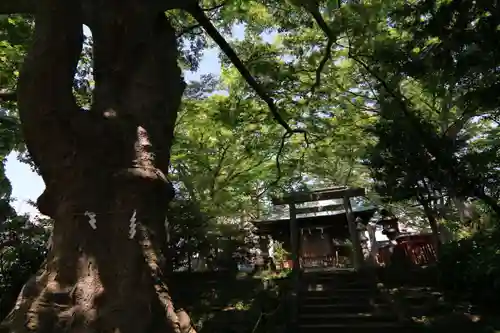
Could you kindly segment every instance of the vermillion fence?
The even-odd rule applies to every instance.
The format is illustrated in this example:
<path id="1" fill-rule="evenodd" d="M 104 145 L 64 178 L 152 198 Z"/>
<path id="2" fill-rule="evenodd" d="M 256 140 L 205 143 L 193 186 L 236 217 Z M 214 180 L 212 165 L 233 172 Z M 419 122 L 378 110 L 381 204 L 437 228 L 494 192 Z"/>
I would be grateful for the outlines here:
<path id="1" fill-rule="evenodd" d="M 381 266 L 398 265 L 403 265 L 408 264 L 416 266 L 425 266 L 437 262 L 437 255 L 433 244 L 432 235 L 415 235 L 399 237 L 397 240 L 397 244 L 392 246 L 390 244 L 379 249 L 379 253 L 377 258 L 378 262 Z"/>

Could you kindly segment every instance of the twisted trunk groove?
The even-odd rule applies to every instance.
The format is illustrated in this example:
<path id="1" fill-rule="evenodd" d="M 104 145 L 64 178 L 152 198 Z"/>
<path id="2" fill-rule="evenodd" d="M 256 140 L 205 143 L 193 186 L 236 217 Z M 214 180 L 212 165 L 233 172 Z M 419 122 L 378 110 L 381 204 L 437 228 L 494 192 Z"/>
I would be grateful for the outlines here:
<path id="1" fill-rule="evenodd" d="M 55 220 L 50 252 L 44 266 L 24 287 L 13 310 L 1 325 L 1 332 L 23 333 L 96 332 L 130 333 L 179 332 L 187 326 L 177 316 L 160 268 L 163 255 L 160 250 L 165 239 L 165 208 L 174 193 L 166 178 L 175 121 L 184 88 L 181 72 L 177 64 L 177 48 L 174 31 L 163 12 L 138 0 L 90 0 L 85 2 L 85 18 L 93 33 L 95 88 L 91 110 L 85 112 L 78 107 L 72 93 L 73 80 L 81 50 L 83 15 L 82 2 L 75 0 L 39 0 L 37 4 L 34 42 L 22 68 L 18 88 L 18 105 L 27 146 L 46 184 L 46 190 L 37 201 L 40 211 Z M 130 238 L 131 218 L 136 213 L 136 234 Z M 95 213 L 95 229 L 85 212 Z"/>

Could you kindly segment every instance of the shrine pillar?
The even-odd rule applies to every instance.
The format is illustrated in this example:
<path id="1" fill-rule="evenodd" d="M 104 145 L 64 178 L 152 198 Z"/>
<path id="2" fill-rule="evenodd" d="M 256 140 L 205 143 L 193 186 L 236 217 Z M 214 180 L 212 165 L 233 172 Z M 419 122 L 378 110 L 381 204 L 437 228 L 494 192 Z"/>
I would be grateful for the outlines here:
<path id="1" fill-rule="evenodd" d="M 349 232 L 352 245 L 352 259 L 354 268 L 357 270 L 361 268 L 363 263 L 363 254 L 359 235 L 357 227 L 349 197 L 344 196 L 343 203 L 346 214 Z"/>
<path id="2" fill-rule="evenodd" d="M 368 236 L 370 244 L 368 261 L 371 265 L 376 266 L 378 262 L 377 257 L 379 253 L 379 248 L 378 243 L 376 237 L 376 223 L 372 223 L 368 222 L 367 227 Z"/>
<path id="3" fill-rule="evenodd" d="M 291 306 L 291 313 L 292 323 L 296 321 L 298 317 L 298 306 L 299 308 L 298 294 L 300 286 L 300 272 L 299 249 L 299 233 L 300 235 L 297 219 L 296 207 L 294 203 L 289 203 L 290 227 L 290 232 L 291 254 L 293 264 L 292 271 L 292 279 L 294 292 L 292 293 Z"/>
<path id="4" fill-rule="evenodd" d="M 266 235 L 262 235 L 260 236 L 259 237 L 259 250 L 261 251 L 261 255 L 267 256 L 269 252 L 269 242 L 270 244 L 269 237 Z"/>

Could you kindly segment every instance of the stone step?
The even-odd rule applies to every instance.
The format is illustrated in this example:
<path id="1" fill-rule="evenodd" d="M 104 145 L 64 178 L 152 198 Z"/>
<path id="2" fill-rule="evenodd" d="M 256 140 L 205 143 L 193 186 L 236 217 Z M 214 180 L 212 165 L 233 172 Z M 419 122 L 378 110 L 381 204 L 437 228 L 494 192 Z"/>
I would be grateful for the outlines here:
<path id="1" fill-rule="evenodd" d="M 344 271 L 340 272 L 306 272 L 302 273 L 302 277 L 306 278 L 323 277 L 336 278 L 343 279 L 341 278 L 358 279 L 367 279 L 371 277 L 367 274 L 363 274 L 358 272 L 347 271 Z"/>
<path id="2" fill-rule="evenodd" d="M 419 305 L 431 303 L 438 302 L 443 299 L 443 295 L 441 292 L 433 291 L 426 290 L 426 288 L 413 288 L 401 290 L 396 293 L 392 292 L 392 297 L 402 298 L 406 304 L 415 305 Z"/>
<path id="3" fill-rule="evenodd" d="M 333 295 L 329 296 L 321 295 L 316 295 L 312 296 L 308 294 L 301 296 L 300 303 L 301 311 L 306 312 L 328 311 L 339 312 L 358 312 L 369 311 L 373 309 L 377 309 L 377 311 L 391 310 L 386 298 L 381 295 L 376 295 L 372 296 L 368 295 L 361 295 L 351 296 L 347 295 L 343 296 Z M 443 306 L 437 301 L 430 301 L 424 298 L 417 298 L 409 301 L 405 300 L 407 310 L 413 313 L 423 315 L 431 313 L 436 309 Z"/>
<path id="4" fill-rule="evenodd" d="M 313 282 L 324 283 L 331 282 L 340 284 L 353 283 L 363 283 L 367 284 L 369 283 L 373 284 L 375 282 L 374 281 L 366 279 L 347 279 L 341 278 L 343 279 L 327 277 L 320 278 L 322 277 L 316 277 L 312 278 L 302 279 L 303 282 Z"/>
<path id="5" fill-rule="evenodd" d="M 352 295 L 344 294 L 346 295 L 335 295 L 305 294 L 301 294 L 300 301 L 306 304 L 326 304 L 345 303 L 360 304 L 381 303 L 386 301 L 386 298 L 382 297 L 382 295 L 373 294 L 373 295 L 366 294 Z"/>
<path id="6" fill-rule="evenodd" d="M 301 276 L 305 278 L 315 278 L 319 277 L 321 278 L 325 277 L 343 279 L 367 279 L 371 277 L 371 278 L 375 277 L 373 275 L 357 273 L 355 272 L 349 272 L 345 271 L 347 272 L 330 273 L 332 272 L 303 272 Z"/>
<path id="7" fill-rule="evenodd" d="M 376 284 L 370 283 L 358 282 L 340 283 L 332 281 L 328 282 L 319 282 L 314 282 L 304 283 L 300 286 L 304 289 L 322 290 L 343 289 L 372 289 L 376 288 Z"/>
<path id="8" fill-rule="evenodd" d="M 350 282 L 354 281 L 363 282 L 373 282 L 373 279 L 368 277 L 364 277 L 353 275 L 336 275 L 330 274 L 328 275 L 315 275 L 303 276 L 302 279 L 304 281 L 335 281 L 340 283 L 341 282 Z"/>
<path id="9" fill-rule="evenodd" d="M 367 313 L 367 312 L 376 313 L 374 312 L 381 313 L 389 312 L 392 310 L 388 304 L 374 304 L 366 303 L 362 304 L 344 303 L 332 303 L 330 304 L 299 304 L 299 313 L 310 314 L 318 313 L 325 314 L 346 314 Z"/>
<path id="10" fill-rule="evenodd" d="M 358 283 L 359 284 L 375 284 L 375 280 L 366 279 L 350 278 L 346 278 L 324 277 L 311 277 L 309 278 L 304 278 L 303 277 L 302 282 L 307 283 L 315 282 L 322 283 L 326 283 L 330 282 L 340 284 Z"/>
<path id="11" fill-rule="evenodd" d="M 397 322 L 398 318 L 395 314 L 388 313 L 382 314 L 383 313 L 376 314 L 369 312 L 360 312 L 356 313 L 301 313 L 299 316 L 299 321 L 302 325 L 315 324 L 326 324 L 330 323 L 335 324 L 350 324 L 373 323 L 386 323 Z"/>
<path id="12" fill-rule="evenodd" d="M 310 333 L 308 332 L 321 333 L 331 332 L 340 333 L 402 333 L 400 332 L 408 333 L 419 332 L 423 330 L 421 328 L 413 325 L 405 325 L 395 322 L 382 322 L 380 323 L 366 323 L 348 324 L 330 323 L 324 324 L 320 323 L 316 324 L 303 324 L 299 323 L 298 328 L 298 333 Z"/>
<path id="13" fill-rule="evenodd" d="M 324 279 L 322 278 L 332 279 L 336 279 L 363 280 L 367 280 L 371 278 L 369 275 L 365 274 L 354 273 L 350 272 L 345 272 L 347 273 L 303 273 L 302 277 L 305 279 L 312 278 L 317 278 Z"/>
<path id="14" fill-rule="evenodd" d="M 439 304 L 439 299 L 435 298 L 417 297 L 404 297 L 404 302 L 406 305 L 413 306 L 420 306 L 434 304 Z"/>
<path id="15" fill-rule="evenodd" d="M 438 316 L 444 314 L 446 314 L 450 312 L 450 308 L 446 307 L 441 304 L 427 304 L 423 305 L 411 305 L 406 307 L 405 312 L 408 315 L 413 317 L 432 316 Z"/>
<path id="16" fill-rule="evenodd" d="M 303 295 L 311 296 L 340 297 L 352 297 L 371 296 L 379 294 L 378 290 L 369 288 L 327 288 L 323 287 L 319 288 L 310 286 L 311 287 L 305 287 L 299 291 Z"/>
<path id="17" fill-rule="evenodd" d="M 369 303 L 375 301 L 384 301 L 385 299 L 382 294 L 371 293 L 361 294 L 363 293 L 355 294 L 333 294 L 308 293 L 300 294 L 301 300 L 305 302 L 318 303 L 340 303 L 344 302 L 351 303 Z"/>
<path id="18" fill-rule="evenodd" d="M 413 302 L 420 303 L 426 301 L 439 301 L 444 296 L 438 295 L 418 294 L 413 294 L 409 295 L 402 295 L 398 296 L 401 297 L 409 302 Z"/>
<path id="19" fill-rule="evenodd" d="M 347 294 L 341 295 L 327 295 L 315 293 L 308 293 L 299 295 L 299 299 L 301 304 L 308 305 L 318 305 L 341 304 L 349 304 L 361 306 L 364 306 L 372 304 L 382 304 L 387 302 L 386 298 L 382 297 L 382 295 L 372 294 L 374 295 L 367 294 L 351 295 Z"/>
<path id="20" fill-rule="evenodd" d="M 337 288 L 325 286 L 311 286 L 305 287 L 305 286 L 299 290 L 299 293 L 303 295 L 309 294 L 314 295 L 322 295 L 332 297 L 338 296 L 341 297 L 361 297 L 367 295 L 372 296 L 376 294 L 381 294 L 378 290 L 371 288 L 365 288 L 339 287 Z"/>
<path id="21" fill-rule="evenodd" d="M 304 286 L 309 285 L 319 285 L 336 288 L 351 289 L 368 289 L 377 288 L 377 287 L 375 283 L 358 281 L 352 281 L 343 283 L 345 282 L 340 283 L 334 282 L 312 283 L 308 284 L 304 284 Z"/>
<path id="22" fill-rule="evenodd" d="M 388 288 L 388 290 L 392 291 L 396 291 L 403 294 L 413 295 L 416 294 L 423 294 L 437 296 L 442 296 L 442 292 L 436 290 L 432 288 L 424 287 L 402 287 L 400 288 Z"/>

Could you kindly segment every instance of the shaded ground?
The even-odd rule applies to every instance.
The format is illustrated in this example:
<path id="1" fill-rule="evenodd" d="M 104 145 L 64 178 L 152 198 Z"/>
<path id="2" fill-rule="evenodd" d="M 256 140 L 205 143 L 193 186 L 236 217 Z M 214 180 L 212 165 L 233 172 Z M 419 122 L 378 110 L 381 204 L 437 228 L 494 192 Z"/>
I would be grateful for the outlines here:
<path id="1" fill-rule="evenodd" d="M 284 309 L 281 309 L 281 297 L 278 286 L 283 284 L 285 280 L 271 279 L 267 276 L 246 274 L 239 274 L 228 272 L 210 272 L 196 273 L 177 273 L 171 277 L 171 282 L 174 300 L 176 301 L 176 307 L 181 307 L 188 311 L 198 331 L 203 333 L 218 332 L 252 332 L 258 321 L 260 323 L 254 332 L 263 332 L 276 329 L 284 324 Z M 272 315 L 260 317 L 262 313 L 274 313 Z"/>
<path id="2" fill-rule="evenodd" d="M 286 332 L 286 303 L 279 294 L 277 286 L 281 286 L 284 291 L 287 287 L 286 280 L 264 275 L 250 275 L 225 272 L 212 272 L 206 273 L 176 274 L 171 283 L 178 306 L 185 308 L 190 314 L 199 332 L 205 333 L 218 332 L 258 333 L 267 332 Z M 489 333 L 500 332 L 500 312 L 488 311 L 452 295 L 439 292 L 433 270 L 421 270 L 404 272 L 386 271 L 381 275 L 387 293 L 395 303 L 392 311 L 398 311 L 401 319 L 422 328 L 422 332 L 441 332 L 445 331 L 467 333 Z M 264 280 L 270 280 L 270 286 L 265 290 Z M 269 313 L 269 316 L 261 316 L 262 313 Z"/>
<path id="3" fill-rule="evenodd" d="M 456 332 L 487 333 L 500 332 L 500 314 L 496 313 L 488 313 L 467 302 L 457 302 L 454 300 L 447 300 L 446 296 L 432 288 L 403 288 L 392 288 L 391 293 L 398 299 L 397 303 L 407 319 L 420 326 L 425 329 L 424 332 L 441 332 L 445 331 Z"/>
<path id="4" fill-rule="evenodd" d="M 500 332 L 500 313 L 499 308 L 487 307 L 472 303 L 459 293 L 455 292 L 444 292 L 440 291 L 435 269 L 430 268 L 404 272 L 392 270 L 379 275 L 387 287 L 387 291 L 393 299 L 401 317 L 422 327 L 424 332 L 445 332 L 443 331 L 466 333 L 487 333 Z"/>

